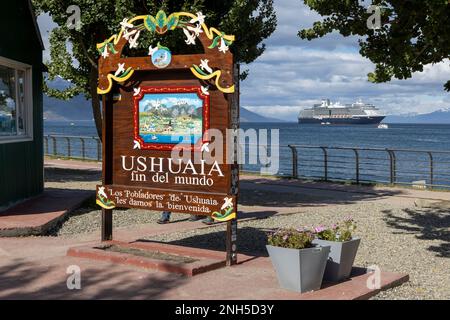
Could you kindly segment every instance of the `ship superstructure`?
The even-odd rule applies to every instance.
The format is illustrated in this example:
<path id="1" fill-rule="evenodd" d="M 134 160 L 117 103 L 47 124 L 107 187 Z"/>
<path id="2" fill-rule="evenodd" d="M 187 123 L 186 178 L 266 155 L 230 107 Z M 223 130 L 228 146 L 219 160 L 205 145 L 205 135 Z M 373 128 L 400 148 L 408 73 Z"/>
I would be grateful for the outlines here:
<path id="1" fill-rule="evenodd" d="M 298 118 L 298 122 L 302 124 L 308 123 L 313 124 L 371 124 L 378 125 L 386 116 L 381 114 L 378 108 L 371 104 L 364 103 L 360 100 L 352 104 L 343 105 L 339 103 L 331 103 L 329 99 L 324 99 L 320 104 L 316 104 L 311 108 L 305 109 L 301 111 Z"/>

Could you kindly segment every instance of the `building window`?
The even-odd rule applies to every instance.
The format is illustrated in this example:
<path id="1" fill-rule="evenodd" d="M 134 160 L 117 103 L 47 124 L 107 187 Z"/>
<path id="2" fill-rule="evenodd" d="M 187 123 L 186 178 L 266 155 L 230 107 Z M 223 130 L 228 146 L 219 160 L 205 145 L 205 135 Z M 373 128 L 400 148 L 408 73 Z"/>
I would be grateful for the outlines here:
<path id="1" fill-rule="evenodd" d="M 33 110 L 32 99 L 32 66 L 1 57 L 0 58 L 0 144 L 9 142 L 28 141 L 33 139 L 32 132 L 32 114 Z"/>

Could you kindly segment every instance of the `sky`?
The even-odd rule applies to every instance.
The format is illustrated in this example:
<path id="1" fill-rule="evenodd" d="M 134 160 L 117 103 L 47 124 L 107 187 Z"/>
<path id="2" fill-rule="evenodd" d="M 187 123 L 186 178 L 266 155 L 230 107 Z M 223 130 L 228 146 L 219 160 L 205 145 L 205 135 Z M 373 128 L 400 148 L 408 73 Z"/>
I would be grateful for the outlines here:
<path id="1" fill-rule="evenodd" d="M 199 99 L 196 93 L 189 93 L 185 94 L 179 93 L 174 94 L 151 94 L 145 95 L 143 99 L 140 103 L 140 107 L 144 108 L 158 102 L 162 105 L 165 105 L 169 108 L 176 104 L 180 102 L 193 106 L 196 108 L 202 107 L 203 103 L 203 100 Z"/>
<path id="2" fill-rule="evenodd" d="M 443 86 L 450 77 L 450 64 L 448 60 L 439 64 L 426 66 L 423 72 L 415 73 L 410 80 L 394 80 L 388 83 L 374 84 L 367 81 L 367 74 L 374 70 L 374 65 L 358 53 L 359 48 L 356 37 L 343 37 L 338 34 L 333 34 L 312 41 L 302 40 L 297 36 L 298 30 L 311 26 L 314 21 L 318 21 L 322 18 L 305 6 L 301 0 L 274 0 L 278 23 L 277 29 L 266 42 L 266 51 L 252 64 L 240 67 L 250 71 L 249 77 L 241 83 L 241 106 L 262 115 L 295 122 L 300 109 L 311 107 L 315 103 L 319 103 L 321 99 L 328 98 L 335 102 L 351 103 L 359 99 L 377 106 L 386 114 L 428 113 L 440 109 L 450 108 L 450 94 L 444 91 Z M 54 26 L 49 16 L 41 15 L 38 21 L 47 51 L 44 54 L 44 60 L 49 57 L 48 32 Z"/>

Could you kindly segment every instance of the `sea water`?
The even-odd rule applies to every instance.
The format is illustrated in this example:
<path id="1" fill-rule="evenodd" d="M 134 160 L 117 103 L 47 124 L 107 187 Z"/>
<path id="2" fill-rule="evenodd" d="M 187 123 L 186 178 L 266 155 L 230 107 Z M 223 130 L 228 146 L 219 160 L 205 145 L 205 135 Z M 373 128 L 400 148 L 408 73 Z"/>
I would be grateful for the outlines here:
<path id="1" fill-rule="evenodd" d="M 349 126 L 302 125 L 295 123 L 242 123 L 241 128 L 245 130 L 250 129 L 267 129 L 270 133 L 271 129 L 279 130 L 280 159 L 279 174 L 288 175 L 292 173 L 292 151 L 287 147 L 289 144 L 328 147 L 377 148 L 424 150 L 439 151 L 450 151 L 450 125 L 440 124 L 389 124 L 389 129 L 379 129 L 375 126 L 355 125 Z M 408 153 L 398 153 L 398 159 L 399 180 L 401 169 L 405 171 L 405 178 L 409 173 L 408 181 L 428 179 L 429 159 L 427 153 L 421 153 L 416 155 Z M 77 136 L 97 136 L 93 121 L 74 121 L 70 122 L 56 121 L 45 121 L 44 131 L 46 135 L 51 134 Z M 323 158 L 321 149 L 312 149 L 307 162 L 299 163 L 300 175 L 321 176 L 323 169 Z M 380 151 L 380 155 L 368 155 L 375 160 L 367 160 L 361 164 L 361 174 L 362 178 L 378 180 L 367 173 L 364 178 L 365 170 L 370 168 L 371 162 L 378 164 L 383 172 L 383 181 L 388 179 L 388 154 Z M 340 178 L 354 179 L 355 171 L 351 162 L 354 156 L 351 152 L 344 155 L 349 157 L 342 160 L 349 161 L 342 170 L 338 170 L 339 166 L 334 163 L 329 164 L 330 173 L 336 167 L 335 171 L 340 173 Z M 434 162 L 442 162 L 441 167 L 435 163 L 435 174 L 442 172 L 449 172 L 449 181 L 441 184 L 450 184 L 450 155 L 434 155 Z M 260 170 L 260 165 L 251 165 L 245 164 L 244 169 L 256 171 Z M 423 174 L 417 175 L 411 174 L 420 167 Z M 402 157 L 409 157 L 406 161 L 402 164 Z M 410 158 L 417 159 L 417 163 L 411 162 Z M 93 153 L 97 151 L 93 149 L 88 152 Z M 338 155 L 333 161 L 339 161 Z M 298 159 L 302 159 L 303 154 L 300 154 Z M 384 158 L 383 162 L 377 158 Z M 304 153 L 308 151 L 299 149 Z M 133 134 L 131 128 L 129 134 Z"/>

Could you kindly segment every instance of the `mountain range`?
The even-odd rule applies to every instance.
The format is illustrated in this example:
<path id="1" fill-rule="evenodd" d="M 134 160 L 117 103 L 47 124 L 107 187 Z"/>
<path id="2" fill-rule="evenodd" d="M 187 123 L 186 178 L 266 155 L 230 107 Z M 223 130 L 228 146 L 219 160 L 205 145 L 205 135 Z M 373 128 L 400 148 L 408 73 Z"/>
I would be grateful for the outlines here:
<path id="1" fill-rule="evenodd" d="M 68 121 L 81 120 L 92 120 L 92 110 L 90 101 L 81 96 L 77 96 L 70 100 L 66 101 L 48 97 L 44 94 L 44 118 L 48 120 Z M 420 123 L 429 124 L 433 123 L 440 124 L 450 124 L 450 107 L 425 114 L 418 114 L 414 113 L 397 115 L 389 115 L 384 119 L 383 123 Z M 242 106 L 240 109 L 240 116 L 241 122 L 285 122 L 285 121 L 273 118 L 266 117 L 251 111 Z M 67 81 L 58 78 L 51 83 L 51 87 L 61 89 L 69 85 Z M 179 111 L 188 113 L 188 108 Z M 297 120 L 295 116 L 293 123 Z"/>
<path id="2" fill-rule="evenodd" d="M 83 96 L 77 96 L 70 100 L 61 100 L 44 95 L 44 119 L 51 121 L 67 121 L 86 120 L 90 120 L 93 118 L 92 113 L 92 109 L 90 101 L 85 99 Z M 284 122 L 281 120 L 265 117 L 241 107 L 240 110 L 240 116 L 241 122 Z M 189 114 L 192 108 L 189 106 L 180 106 L 179 110 L 174 111 L 179 114 Z M 194 113 L 197 117 L 201 115 L 201 108 L 197 108 Z M 149 112 L 150 108 L 145 110 Z"/>
<path id="3" fill-rule="evenodd" d="M 258 114 L 249 110 L 244 107 L 240 106 L 240 122 L 255 122 L 259 123 L 266 122 L 286 122 L 286 121 L 274 118 L 266 117 Z"/>
<path id="4" fill-rule="evenodd" d="M 68 120 L 66 121 L 81 120 L 90 120 L 93 118 L 92 111 L 91 102 L 82 96 L 77 96 L 72 99 L 67 101 L 49 97 L 44 95 L 43 99 L 44 111 L 44 119 L 54 121 L 61 121 Z"/>
<path id="5" fill-rule="evenodd" d="M 80 120 L 92 120 L 92 110 L 90 101 L 85 99 L 83 96 L 77 96 L 70 100 L 66 101 L 48 97 L 44 95 L 44 118 L 47 120 L 69 121 Z M 450 124 L 450 108 L 448 109 L 442 109 L 426 114 L 414 114 L 390 115 L 385 118 L 383 122 L 386 123 L 399 123 Z M 285 121 L 273 118 L 265 117 L 249 110 L 244 107 L 240 107 L 240 116 L 241 122 L 283 122 Z"/>
<path id="6" fill-rule="evenodd" d="M 202 114 L 202 107 L 197 108 L 193 105 L 185 104 L 180 104 L 169 107 L 163 104 L 159 106 L 155 106 L 150 104 L 140 109 L 145 112 L 150 112 L 157 115 L 164 117 L 171 117 L 173 118 L 179 116 L 187 116 L 189 115 L 196 118 L 201 118 Z"/>
<path id="7" fill-rule="evenodd" d="M 51 121 L 67 121 L 86 120 L 90 120 L 93 118 L 92 113 L 92 109 L 90 101 L 85 99 L 83 96 L 77 96 L 70 100 L 61 100 L 44 95 L 44 119 Z M 240 110 L 240 116 L 241 122 L 284 122 L 281 120 L 265 117 L 241 107 Z M 178 114 L 189 114 L 190 105 L 186 107 L 181 106 L 181 110 L 177 110 Z M 200 116 L 201 112 L 201 107 L 193 113 L 197 116 Z M 149 108 L 144 111 L 148 111 L 151 109 Z"/>
<path id="8" fill-rule="evenodd" d="M 430 113 L 424 114 L 419 114 L 411 113 L 413 114 L 395 115 L 391 115 L 386 117 L 383 122 L 386 123 L 408 123 L 431 124 L 450 124 L 450 108 L 441 109 Z"/>

